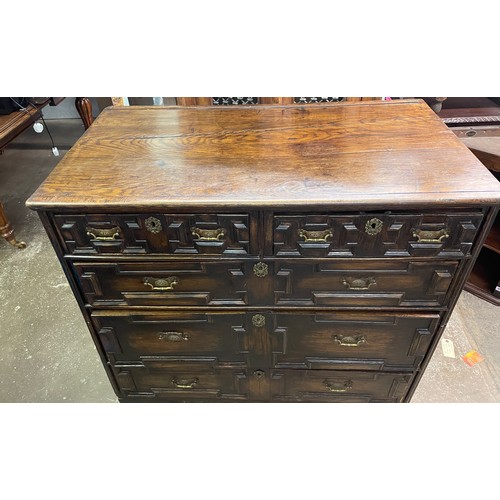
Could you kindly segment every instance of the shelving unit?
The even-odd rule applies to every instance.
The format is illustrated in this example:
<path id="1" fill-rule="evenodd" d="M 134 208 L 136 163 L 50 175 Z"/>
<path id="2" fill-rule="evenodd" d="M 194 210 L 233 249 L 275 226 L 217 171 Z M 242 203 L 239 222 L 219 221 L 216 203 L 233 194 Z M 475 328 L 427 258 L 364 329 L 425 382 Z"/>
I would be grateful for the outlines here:
<path id="1" fill-rule="evenodd" d="M 497 216 L 496 220 L 487 238 L 465 287 L 466 290 L 496 305 L 500 305 L 500 216 Z"/>
<path id="2" fill-rule="evenodd" d="M 470 150 L 492 173 L 500 181 L 500 98 L 474 97 L 453 97 L 442 100 L 442 109 L 436 111 L 445 124 L 453 131 Z M 500 214 L 496 219 L 485 242 L 478 258 L 464 288 L 471 293 L 496 305 L 500 305 Z M 431 106 L 435 98 L 425 99 Z"/>

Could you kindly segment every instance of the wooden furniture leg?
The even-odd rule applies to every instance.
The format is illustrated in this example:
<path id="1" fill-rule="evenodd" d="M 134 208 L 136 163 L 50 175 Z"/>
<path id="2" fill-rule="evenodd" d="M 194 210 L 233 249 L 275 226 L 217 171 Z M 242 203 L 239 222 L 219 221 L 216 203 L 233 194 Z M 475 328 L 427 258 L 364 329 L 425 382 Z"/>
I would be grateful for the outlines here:
<path id="1" fill-rule="evenodd" d="M 85 129 L 88 129 L 93 122 L 92 105 L 90 99 L 86 97 L 76 97 L 75 102 L 75 106 L 81 118 L 84 125 Z"/>
<path id="2" fill-rule="evenodd" d="M 7 219 L 3 207 L 2 203 L 0 201 L 0 235 L 4 238 L 12 245 L 20 249 L 26 248 L 26 243 L 21 241 L 17 241 L 14 234 L 14 230 Z"/>

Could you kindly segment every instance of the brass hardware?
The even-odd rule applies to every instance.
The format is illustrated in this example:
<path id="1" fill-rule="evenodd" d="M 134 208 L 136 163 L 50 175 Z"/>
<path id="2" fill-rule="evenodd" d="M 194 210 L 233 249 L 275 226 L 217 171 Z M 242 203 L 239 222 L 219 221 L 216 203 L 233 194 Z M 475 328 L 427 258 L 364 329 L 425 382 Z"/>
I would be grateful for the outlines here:
<path id="1" fill-rule="evenodd" d="M 327 243 L 327 240 L 333 238 L 333 233 L 331 230 L 317 231 L 309 231 L 302 229 L 298 229 L 298 236 L 304 238 L 304 242 L 320 242 Z"/>
<path id="2" fill-rule="evenodd" d="M 362 344 L 366 342 L 366 340 L 364 336 L 360 335 L 355 337 L 349 336 L 340 336 L 334 335 L 333 340 L 342 346 L 353 347 L 357 347 Z"/>
<path id="3" fill-rule="evenodd" d="M 256 370 L 252 373 L 257 377 L 255 378 L 260 379 L 264 377 L 265 373 L 264 371 L 259 369 L 260 370 Z"/>
<path id="4" fill-rule="evenodd" d="M 184 379 L 177 380 L 177 378 L 173 376 L 172 381 L 173 385 L 178 388 L 186 388 L 186 389 L 195 387 L 198 384 L 199 380 L 198 378 L 195 378 L 191 381 Z"/>
<path id="5" fill-rule="evenodd" d="M 268 265 L 262 262 L 259 262 L 253 266 L 253 270 L 254 274 L 258 277 L 264 277 L 268 275 Z"/>
<path id="6" fill-rule="evenodd" d="M 225 230 L 221 228 L 213 229 L 215 230 L 210 230 L 198 228 L 191 228 L 192 235 L 196 239 L 200 241 L 216 241 L 224 239 L 225 235 Z"/>
<path id="7" fill-rule="evenodd" d="M 261 327 L 265 325 L 265 316 L 264 316 L 260 314 L 257 314 L 252 317 L 252 321 L 253 325 L 257 327 Z"/>
<path id="8" fill-rule="evenodd" d="M 352 381 L 350 380 L 346 380 L 342 382 L 324 380 L 323 385 L 331 392 L 339 392 L 337 393 L 345 392 L 352 388 Z"/>
<path id="9" fill-rule="evenodd" d="M 86 227 L 86 234 L 95 240 L 104 241 L 109 241 L 118 239 L 120 236 L 120 227 L 117 226 L 112 228 L 100 228 Z"/>
<path id="10" fill-rule="evenodd" d="M 175 276 L 164 278 L 159 278 L 145 277 L 143 280 L 143 284 L 147 286 L 151 287 L 152 290 L 161 291 L 166 291 L 173 290 L 175 285 L 179 284 L 179 279 Z"/>
<path id="11" fill-rule="evenodd" d="M 171 331 L 169 332 L 160 332 L 159 336 L 159 340 L 164 340 L 172 342 L 176 342 L 187 341 L 189 340 L 189 336 L 186 334 L 179 332 L 175 332 Z"/>
<path id="12" fill-rule="evenodd" d="M 450 235 L 448 231 L 444 229 L 437 231 L 426 231 L 418 229 L 413 231 L 413 236 L 417 238 L 419 243 L 442 243 L 442 240 L 449 237 Z"/>
<path id="13" fill-rule="evenodd" d="M 379 233 L 382 229 L 383 225 L 383 223 L 380 219 L 376 218 L 372 218 L 366 222 L 365 228 L 365 232 L 370 235 L 375 235 Z"/>
<path id="14" fill-rule="evenodd" d="M 161 222 L 160 220 L 152 216 L 145 219 L 145 226 L 148 231 L 155 234 L 161 232 L 162 228 Z"/>
<path id="15" fill-rule="evenodd" d="M 348 288 L 352 290 L 368 290 L 371 285 L 376 285 L 376 281 L 373 277 L 361 278 L 356 278 L 354 279 L 349 277 L 343 280 L 343 284 Z"/>

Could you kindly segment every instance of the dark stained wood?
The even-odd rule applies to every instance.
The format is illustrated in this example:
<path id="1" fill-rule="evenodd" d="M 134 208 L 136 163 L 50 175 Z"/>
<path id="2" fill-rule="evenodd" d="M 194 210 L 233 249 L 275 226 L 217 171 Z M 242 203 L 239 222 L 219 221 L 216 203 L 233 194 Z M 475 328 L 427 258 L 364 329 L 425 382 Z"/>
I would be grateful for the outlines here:
<path id="1" fill-rule="evenodd" d="M 466 290 L 495 305 L 500 306 L 500 254 L 484 247 L 475 264 L 474 269 L 469 278 L 465 286 Z"/>
<path id="2" fill-rule="evenodd" d="M 92 126 L 59 163 L 47 180 L 27 202 L 31 208 L 55 207 L 74 208 L 106 206 L 108 210 L 129 207 L 157 208 L 166 205 L 187 208 L 197 206 L 259 206 L 278 207 L 288 203 L 297 206 L 369 207 L 379 205 L 392 206 L 461 203 L 497 203 L 500 199 L 500 189 L 486 169 L 424 103 L 419 101 L 396 101 L 392 102 L 343 103 L 325 106 L 181 107 L 114 107 L 105 109 Z"/>
<path id="3" fill-rule="evenodd" d="M 7 242 L 16 247 L 20 249 L 26 248 L 26 243 L 22 241 L 18 241 L 15 236 L 13 228 L 9 222 L 4 211 L 3 205 L 0 201 L 0 236 L 6 239 Z"/>
<path id="4" fill-rule="evenodd" d="M 88 129 L 93 122 L 92 104 L 89 98 L 85 97 L 75 97 L 75 106 L 81 118 L 84 125 L 85 129 Z"/>
<path id="5" fill-rule="evenodd" d="M 484 244 L 484 247 L 488 248 L 493 251 L 500 254 L 500 219 L 497 215 L 497 218 L 488 235 Z"/>
<path id="6" fill-rule="evenodd" d="M 366 312 L 329 312 L 299 313 L 295 312 L 277 313 L 269 331 L 269 340 L 273 357 L 273 368 L 328 369 L 344 369 L 410 371 L 417 369 L 427 350 L 440 318 L 438 314 L 418 314 Z"/>
<path id="7" fill-rule="evenodd" d="M 161 356 L 172 360 L 187 359 L 194 360 L 209 357 L 215 357 L 218 364 L 239 364 L 247 368 L 249 361 L 249 344 L 254 328 L 250 313 L 240 312 L 226 312 L 222 313 L 209 311 L 183 312 L 176 311 L 146 312 L 97 311 L 92 314 L 92 319 L 107 354 L 113 354 L 116 361 L 138 360 L 143 356 Z"/>
<path id="8" fill-rule="evenodd" d="M 164 254 L 169 255 L 223 255 L 228 257 L 241 256 L 256 252 L 257 234 L 250 238 L 249 214 L 156 214 L 119 214 L 55 215 L 54 220 L 66 252 L 77 255 L 117 254 L 128 255 Z"/>
<path id="9" fill-rule="evenodd" d="M 286 370 L 273 370 L 271 374 L 271 400 L 276 401 L 303 402 L 343 402 L 347 403 L 358 402 L 362 403 L 373 402 L 400 402 L 407 391 L 413 375 L 403 374 L 364 372 L 360 371 Z"/>
<path id="10" fill-rule="evenodd" d="M 429 361 L 494 220 L 500 197 L 499 183 L 422 101 L 357 102 L 332 105 L 227 107 L 115 108 L 103 112 L 27 204 L 39 212 L 91 331 L 92 337 L 120 401 L 201 402 L 408 402 Z"/>
<path id="11" fill-rule="evenodd" d="M 41 117 L 41 109 L 45 104 L 39 106 L 29 105 L 23 110 L 16 111 L 7 115 L 0 115 L 0 151 L 5 148 L 8 144 L 24 131 L 38 119 Z"/>
<path id="12" fill-rule="evenodd" d="M 291 257 L 408 257 L 423 256 L 460 257 L 468 255 L 484 215 L 477 211 L 465 212 L 461 211 L 441 213 L 434 212 L 410 213 L 392 212 L 370 212 L 362 215 L 358 213 L 304 214 L 280 214 L 274 216 L 274 254 L 278 256 Z M 434 242 L 420 240 L 429 230 Z"/>

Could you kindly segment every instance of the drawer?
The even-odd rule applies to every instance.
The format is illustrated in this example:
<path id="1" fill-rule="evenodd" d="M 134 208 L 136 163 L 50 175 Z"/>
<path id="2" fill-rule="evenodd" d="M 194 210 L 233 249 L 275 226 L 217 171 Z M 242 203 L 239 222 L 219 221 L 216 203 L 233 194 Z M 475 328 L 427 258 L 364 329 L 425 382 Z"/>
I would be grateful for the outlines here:
<path id="1" fill-rule="evenodd" d="M 401 402 L 408 390 L 413 375 L 378 372 L 344 371 L 337 370 L 273 370 L 271 374 L 271 401 L 308 402 L 343 402 L 350 403 L 359 402 L 363 403 L 374 402 Z"/>
<path id="2" fill-rule="evenodd" d="M 92 312 L 92 321 L 105 352 L 116 361 L 137 360 L 145 356 L 160 356 L 166 361 L 178 362 L 195 361 L 202 358 L 212 358 L 214 366 L 220 367 L 235 366 L 247 367 L 268 365 L 267 332 L 262 329 L 252 313 L 238 312 L 216 312 L 196 311 L 174 312 L 128 311 L 97 311 Z"/>
<path id="3" fill-rule="evenodd" d="M 302 261 L 274 262 L 275 288 L 275 305 L 291 307 L 297 306 L 312 307 L 334 306 L 339 307 L 437 307 L 444 306 L 447 302 L 449 288 L 460 261 L 437 261 L 389 259 L 378 260 L 366 259 L 354 260 L 340 259 L 330 260 L 324 259 L 320 261 L 307 260 Z"/>
<path id="4" fill-rule="evenodd" d="M 66 253 L 76 255 L 120 254 L 129 255 L 161 254 L 170 255 L 220 255 L 224 256 L 245 255 L 259 252 L 251 248 L 249 214 L 92 214 L 80 215 L 60 214 L 53 216 L 53 221 Z"/>
<path id="5" fill-rule="evenodd" d="M 449 257 L 459 258 L 469 254 L 483 217 L 482 212 L 426 213 L 399 213 L 393 212 L 338 214 L 297 215 L 289 214 L 275 214 L 273 222 L 273 254 L 282 257 L 414 257 Z"/>
<path id="6" fill-rule="evenodd" d="M 277 313 L 269 331 L 273 364 L 274 368 L 330 369 L 412 371 L 418 368 L 426 353 L 438 325 L 439 314 L 374 313 L 368 312 L 312 312 L 310 313 Z"/>
<path id="7" fill-rule="evenodd" d="M 96 311 L 92 312 L 92 321 L 105 352 L 113 362 L 138 360 L 145 356 L 161 356 L 165 361 L 182 362 L 210 358 L 215 367 L 238 366 L 255 369 L 268 366 L 270 361 L 275 368 L 344 369 L 399 371 L 412 371 L 418 367 L 429 346 L 439 320 L 439 314 L 372 313 L 368 312 L 291 312 L 275 313 L 263 311 L 254 313 L 190 311 L 183 312 L 111 311 Z"/>
<path id="8" fill-rule="evenodd" d="M 131 262 L 76 262 L 71 264 L 76 274 L 86 302 L 96 307 L 153 306 L 245 306 L 249 304 L 263 304 L 269 294 L 264 288 L 269 288 L 271 281 L 257 277 L 253 270 L 256 262 L 246 261 L 233 261 L 223 260 L 198 262 L 191 260 L 152 262 L 137 261 Z"/>
<path id="9" fill-rule="evenodd" d="M 150 358 L 143 358 L 142 362 L 134 363 L 116 363 L 112 368 L 119 387 L 124 395 L 129 397 L 134 396 L 142 397 L 147 396 L 161 400 L 182 402 L 187 401 L 248 400 L 250 390 L 247 371 L 239 369 L 219 369 L 211 368 L 209 360 L 197 363 L 184 363 L 182 366 L 159 358 Z"/>

